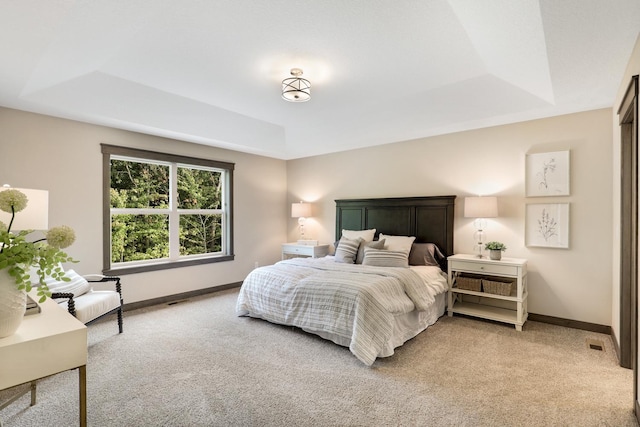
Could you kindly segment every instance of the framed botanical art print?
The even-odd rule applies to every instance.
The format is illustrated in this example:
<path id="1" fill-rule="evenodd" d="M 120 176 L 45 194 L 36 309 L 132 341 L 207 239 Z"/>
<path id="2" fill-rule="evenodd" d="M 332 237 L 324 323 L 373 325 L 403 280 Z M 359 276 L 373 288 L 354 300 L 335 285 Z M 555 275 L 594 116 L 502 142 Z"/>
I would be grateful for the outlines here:
<path id="1" fill-rule="evenodd" d="M 569 248 L 569 203 L 559 203 L 557 204 L 526 204 L 525 231 L 525 244 L 530 247 Z"/>
<path id="2" fill-rule="evenodd" d="M 562 151 L 532 154 L 527 154 L 525 167 L 526 173 L 526 197 L 552 196 L 566 196 L 570 195 L 569 181 L 570 171 L 570 151 Z"/>

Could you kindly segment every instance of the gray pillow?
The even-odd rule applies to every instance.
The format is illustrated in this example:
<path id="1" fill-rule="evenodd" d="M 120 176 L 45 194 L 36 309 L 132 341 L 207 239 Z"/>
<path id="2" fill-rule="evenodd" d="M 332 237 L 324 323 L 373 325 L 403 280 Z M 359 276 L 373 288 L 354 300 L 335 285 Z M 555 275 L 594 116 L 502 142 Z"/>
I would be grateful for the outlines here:
<path id="1" fill-rule="evenodd" d="M 403 250 L 390 250 L 370 248 L 365 248 L 365 256 L 363 261 L 363 265 L 386 267 L 403 267 L 408 268 L 408 253 Z"/>
<path id="2" fill-rule="evenodd" d="M 364 259 L 364 252 L 367 247 L 378 249 L 384 249 L 385 241 L 384 239 L 376 241 L 365 241 L 361 242 L 357 253 L 356 260 L 356 264 L 362 264 Z"/>
<path id="3" fill-rule="evenodd" d="M 445 257 L 436 245 L 432 243 L 413 243 L 409 257 L 409 265 L 413 265 L 440 266 L 440 261 Z"/>
<path id="4" fill-rule="evenodd" d="M 357 239 L 350 239 L 343 236 L 340 240 L 336 249 L 334 257 L 336 262 L 348 263 L 353 264 L 355 260 L 362 238 L 358 237 Z"/>

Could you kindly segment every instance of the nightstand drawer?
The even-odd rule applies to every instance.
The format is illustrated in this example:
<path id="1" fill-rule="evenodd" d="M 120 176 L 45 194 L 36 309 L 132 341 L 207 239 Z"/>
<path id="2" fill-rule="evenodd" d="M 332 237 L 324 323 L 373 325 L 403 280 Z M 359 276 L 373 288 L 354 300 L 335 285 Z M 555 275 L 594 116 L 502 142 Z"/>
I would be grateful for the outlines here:
<path id="1" fill-rule="evenodd" d="M 288 254 L 309 255 L 309 256 L 313 255 L 314 251 L 314 247 L 312 246 L 296 245 L 286 245 L 286 244 L 282 246 L 282 248 L 283 252 Z"/>
<path id="2" fill-rule="evenodd" d="M 316 258 L 323 257 L 327 255 L 329 250 L 329 244 L 321 245 L 307 245 L 295 243 L 286 243 L 282 245 L 282 259 L 286 259 L 286 257 L 291 256 L 304 256 Z"/>
<path id="3" fill-rule="evenodd" d="M 518 267 L 511 265 L 500 265 L 484 263 L 479 263 L 463 261 L 451 260 L 449 262 L 451 270 L 456 270 L 480 273 L 489 274 L 495 274 L 513 276 L 518 276 Z"/>

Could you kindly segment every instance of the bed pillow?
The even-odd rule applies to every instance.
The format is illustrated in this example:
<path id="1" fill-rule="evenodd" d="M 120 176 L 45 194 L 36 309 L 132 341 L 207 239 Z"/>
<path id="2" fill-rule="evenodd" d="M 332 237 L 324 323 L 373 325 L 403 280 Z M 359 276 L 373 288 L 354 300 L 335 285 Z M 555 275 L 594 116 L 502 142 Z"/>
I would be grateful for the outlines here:
<path id="1" fill-rule="evenodd" d="M 356 257 L 356 264 L 362 264 L 364 259 L 364 252 L 367 247 L 378 249 L 384 249 L 385 244 L 385 240 L 371 241 L 361 241 Z"/>
<path id="2" fill-rule="evenodd" d="M 405 251 L 408 255 L 416 236 L 401 236 L 385 235 L 380 232 L 379 238 L 380 240 L 385 239 L 385 248 L 391 250 L 398 251 Z"/>
<path id="3" fill-rule="evenodd" d="M 355 260 L 362 238 L 351 239 L 344 237 L 342 237 L 339 242 L 333 259 L 337 262 L 354 264 Z"/>
<path id="4" fill-rule="evenodd" d="M 366 247 L 363 265 L 383 267 L 403 267 L 408 268 L 408 252 L 403 250 L 397 250 L 379 249 Z"/>
<path id="5" fill-rule="evenodd" d="M 342 237 L 346 237 L 350 239 L 355 239 L 359 237 L 366 241 L 373 241 L 375 235 L 376 229 L 360 230 L 350 230 L 342 229 Z"/>
<path id="6" fill-rule="evenodd" d="M 440 261 L 445 257 L 436 245 L 432 243 L 413 243 L 409 256 L 409 265 L 420 266 L 418 265 L 433 266 L 440 266 Z"/>

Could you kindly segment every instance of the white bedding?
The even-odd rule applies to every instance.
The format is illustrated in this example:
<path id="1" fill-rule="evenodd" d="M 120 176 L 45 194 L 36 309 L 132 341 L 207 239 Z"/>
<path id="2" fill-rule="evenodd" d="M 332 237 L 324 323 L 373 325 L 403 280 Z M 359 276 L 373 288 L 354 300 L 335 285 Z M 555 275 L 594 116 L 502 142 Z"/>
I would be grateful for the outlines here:
<path id="1" fill-rule="evenodd" d="M 240 290 L 236 308 L 237 315 L 256 317 L 280 324 L 295 326 L 348 347 L 357 358 L 367 365 L 372 365 L 376 358 L 390 356 L 394 349 L 432 324 L 444 313 L 444 294 L 447 289 L 446 275 L 437 267 L 386 268 L 361 265 L 337 263 L 330 256 L 320 259 L 296 258 L 279 262 L 274 265 L 255 269 L 247 276 Z"/>

